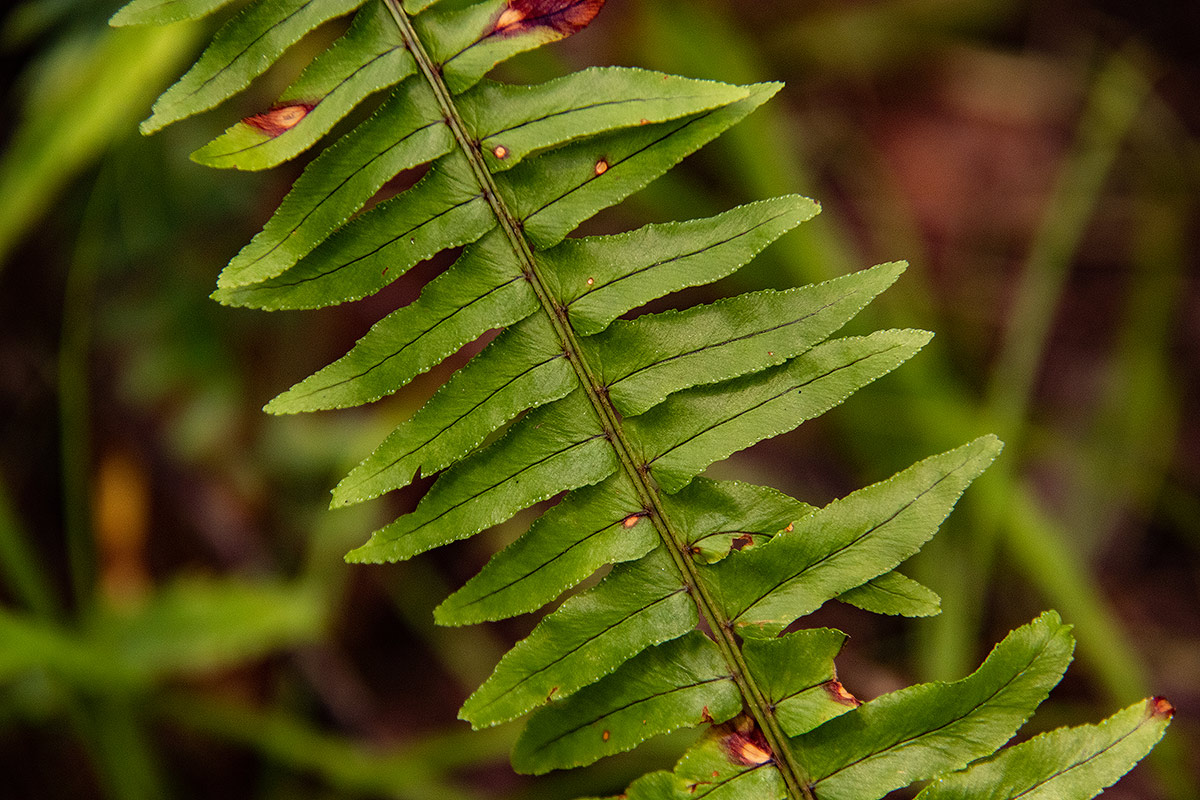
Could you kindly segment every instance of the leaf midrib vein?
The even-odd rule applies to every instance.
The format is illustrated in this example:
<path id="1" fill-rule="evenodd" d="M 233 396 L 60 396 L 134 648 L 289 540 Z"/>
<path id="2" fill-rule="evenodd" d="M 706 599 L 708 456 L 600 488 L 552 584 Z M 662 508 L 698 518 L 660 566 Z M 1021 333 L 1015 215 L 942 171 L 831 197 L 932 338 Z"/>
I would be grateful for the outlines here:
<path id="1" fill-rule="evenodd" d="M 599 384 L 584 356 L 564 308 L 556 304 L 549 294 L 523 230 L 505 204 L 478 148 L 466 131 L 460 114 L 438 68 L 433 64 L 407 14 L 399 5 L 399 0 L 385 0 L 389 10 L 435 94 L 459 146 L 470 162 L 481 187 L 557 334 L 560 338 L 580 381 L 581 387 L 600 418 L 602 425 L 624 471 L 641 499 L 669 554 L 690 589 L 700 614 L 710 626 L 718 648 L 730 669 L 735 683 L 772 749 L 779 759 L 778 767 L 791 800 L 815 800 L 808 778 L 799 764 L 777 720 L 768 712 L 765 697 L 749 672 L 729 625 L 703 583 L 683 543 L 684 539 L 674 528 L 649 477 L 639 469 L 614 407 L 599 391 Z"/>

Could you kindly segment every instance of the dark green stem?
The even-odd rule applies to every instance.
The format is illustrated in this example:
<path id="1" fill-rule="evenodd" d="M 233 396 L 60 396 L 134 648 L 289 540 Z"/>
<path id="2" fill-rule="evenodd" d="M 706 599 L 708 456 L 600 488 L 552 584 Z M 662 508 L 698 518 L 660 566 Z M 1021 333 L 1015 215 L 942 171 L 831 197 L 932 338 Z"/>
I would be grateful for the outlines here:
<path id="1" fill-rule="evenodd" d="M 446 121 L 458 145 L 467 158 L 483 192 L 532 287 L 546 313 L 620 463 L 685 582 L 702 616 L 712 631 L 718 647 L 749 710 L 768 741 L 791 800 L 815 800 L 810 785 L 764 695 L 747 668 L 728 618 L 724 616 L 704 585 L 687 544 L 665 512 L 658 489 L 646 465 L 641 464 L 622 427 L 620 417 L 584 355 L 564 307 L 552 298 L 519 222 L 503 200 L 476 141 L 468 133 L 441 72 L 429 55 L 398 0 L 385 1 L 421 72 L 432 89 Z"/>

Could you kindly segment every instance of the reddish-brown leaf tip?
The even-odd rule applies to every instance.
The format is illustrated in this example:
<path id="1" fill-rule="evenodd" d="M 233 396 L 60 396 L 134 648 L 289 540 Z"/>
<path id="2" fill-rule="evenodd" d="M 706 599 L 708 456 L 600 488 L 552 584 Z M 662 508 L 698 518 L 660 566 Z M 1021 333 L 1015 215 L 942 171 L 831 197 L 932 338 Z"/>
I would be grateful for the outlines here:
<path id="1" fill-rule="evenodd" d="M 1175 712 L 1175 708 L 1172 703 L 1162 696 L 1156 696 L 1150 698 L 1147 702 L 1147 717 L 1159 717 L 1172 718 Z"/>
<path id="2" fill-rule="evenodd" d="M 844 705 L 856 708 L 861 705 L 860 701 L 845 689 L 845 688 L 838 680 L 832 680 L 825 683 L 824 687 L 830 696 L 834 701 Z"/>
<path id="3" fill-rule="evenodd" d="M 265 112 L 244 118 L 242 122 L 253 127 L 257 128 L 273 138 L 296 126 L 316 105 L 307 103 L 294 103 L 275 107 Z"/>
<path id="4" fill-rule="evenodd" d="M 562 37 L 570 36 L 588 25 L 598 15 L 606 0 L 509 0 L 496 19 L 489 34 L 506 36 L 517 35 L 539 27 L 551 29 Z"/>

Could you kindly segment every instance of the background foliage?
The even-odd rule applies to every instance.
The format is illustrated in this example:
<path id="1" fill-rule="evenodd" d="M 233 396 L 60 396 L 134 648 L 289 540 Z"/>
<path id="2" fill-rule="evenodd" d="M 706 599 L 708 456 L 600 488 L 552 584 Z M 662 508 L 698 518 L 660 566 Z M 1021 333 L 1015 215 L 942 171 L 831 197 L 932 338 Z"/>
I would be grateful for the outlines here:
<path id="1" fill-rule="evenodd" d="M 1169 696 L 1181 713 L 1155 755 L 1106 797 L 1196 797 L 1200 681 L 1200 451 L 1195 409 L 1200 312 L 1195 269 L 1197 168 L 1197 13 L 1188 4 L 990 0 L 823 3 L 613 0 L 586 33 L 508 64 L 508 78 L 532 82 L 592 63 L 632 64 L 727 81 L 787 80 L 783 96 L 626 204 L 589 222 L 588 233 L 714 213 L 736 203 L 796 190 L 824 201 L 824 213 L 729 280 L 686 299 L 821 280 L 875 262 L 906 257 L 914 266 L 863 316 L 862 329 L 913 324 L 939 331 L 934 344 L 904 369 L 803 430 L 740 455 L 721 470 L 821 503 L 991 429 L 1009 446 L 918 561 L 914 576 L 941 592 L 945 613 L 927 622 L 894 621 L 832 608 L 815 621 L 853 634 L 839 661 L 841 679 L 862 699 L 919 680 L 962 677 L 1007 630 L 1052 606 L 1078 627 L 1078 662 L 1034 724 L 1090 721 L 1152 692 Z M 324 493 L 461 362 L 452 361 L 408 391 L 363 411 L 271 419 L 256 410 L 279 390 L 343 353 L 373 320 L 414 293 L 441 264 L 415 271 L 373 300 L 315 313 L 270 315 L 222 308 L 206 299 L 218 269 L 259 228 L 299 167 L 252 175 L 217 174 L 184 157 L 225 128 L 233 115 L 220 111 L 143 140 L 134 125 L 206 38 L 200 26 L 110 31 L 103 23 L 116 5 L 47 0 L 17 5 L 6 15 L 0 232 L 0 583 L 0 756 L 15 797 L 556 797 L 624 787 L 632 775 L 670 763 L 672 743 L 536 782 L 510 775 L 511 725 L 472 735 L 454 719 L 457 706 L 531 620 L 447 631 L 432 627 L 431 607 L 521 529 L 519 520 L 469 542 L 392 568 L 346 568 L 340 555 L 418 498 L 422 484 L 386 502 L 328 514 Z M 239 117 L 262 110 L 338 29 L 327 25 L 236 102 Z"/>

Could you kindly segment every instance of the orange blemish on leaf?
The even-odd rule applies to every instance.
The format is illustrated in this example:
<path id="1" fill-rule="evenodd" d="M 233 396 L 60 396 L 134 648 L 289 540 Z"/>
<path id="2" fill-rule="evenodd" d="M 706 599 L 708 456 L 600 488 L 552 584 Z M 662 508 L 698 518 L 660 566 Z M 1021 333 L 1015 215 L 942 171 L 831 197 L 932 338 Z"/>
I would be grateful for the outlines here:
<path id="1" fill-rule="evenodd" d="M 787 527 L 785 529 L 786 532 L 790 532 L 794 531 L 794 523 L 789 523 Z"/>
<path id="2" fill-rule="evenodd" d="M 714 719 L 711 714 L 707 705 L 705 705 L 702 710 L 701 721 L 705 723 L 712 723 Z"/>
<path id="3" fill-rule="evenodd" d="M 610 737 L 610 733 L 608 730 L 604 730 L 602 734 L 602 740 L 604 741 L 608 741 Z"/>
<path id="4" fill-rule="evenodd" d="M 1172 703 L 1164 697 L 1160 696 L 1156 696 L 1149 699 L 1147 703 L 1147 708 L 1148 716 L 1155 716 L 1171 718 L 1175 712 L 1175 708 Z"/>
<path id="5" fill-rule="evenodd" d="M 641 118 L 639 125 L 645 125 L 649 124 L 649 120 L 645 118 Z"/>
<path id="6" fill-rule="evenodd" d="M 601 159 L 596 162 L 594 170 L 596 176 L 602 175 L 609 170 L 609 163 L 605 159 Z"/>
<path id="7" fill-rule="evenodd" d="M 586 283 L 588 286 L 592 286 L 595 282 L 594 278 L 591 277 L 587 278 Z"/>
<path id="8" fill-rule="evenodd" d="M 519 7 L 508 6 L 501 14 L 494 25 L 495 31 L 502 31 L 506 29 L 519 24 L 524 21 L 526 13 L 526 9 Z"/>
<path id="9" fill-rule="evenodd" d="M 631 514 L 624 519 L 622 523 L 623 527 L 627 529 L 634 527 L 640 519 L 641 515 L 637 514 Z"/>
<path id="10" fill-rule="evenodd" d="M 730 761 L 740 766 L 759 766 L 773 760 L 773 753 L 762 732 L 757 728 L 752 719 L 744 718 L 724 735 L 721 743 Z"/>
<path id="11" fill-rule="evenodd" d="M 298 125 L 316 105 L 305 103 L 296 103 L 275 107 L 263 113 L 254 115 L 244 118 L 242 122 L 253 127 L 257 128 L 273 138 Z"/>
<path id="12" fill-rule="evenodd" d="M 848 692 L 840 682 L 836 680 L 832 680 L 825 683 L 824 687 L 834 701 L 855 708 L 861 705 L 861 701 Z"/>
<path id="13" fill-rule="evenodd" d="M 498 159 L 502 160 L 507 158 L 510 153 L 509 149 L 502 145 L 498 145 L 492 151 L 494 156 Z"/>

